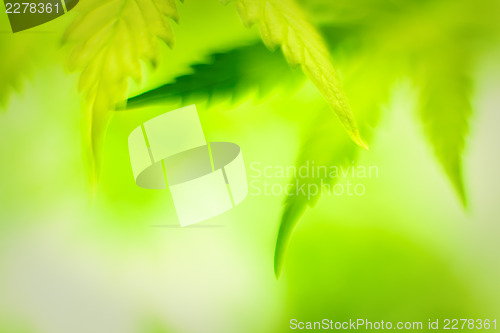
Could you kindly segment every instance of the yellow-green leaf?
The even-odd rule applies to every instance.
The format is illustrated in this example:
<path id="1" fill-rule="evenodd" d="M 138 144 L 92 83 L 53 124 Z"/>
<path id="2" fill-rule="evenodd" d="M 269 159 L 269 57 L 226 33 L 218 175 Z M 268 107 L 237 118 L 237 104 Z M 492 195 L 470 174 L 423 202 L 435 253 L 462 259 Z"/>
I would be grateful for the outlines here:
<path id="1" fill-rule="evenodd" d="M 389 97 L 391 85 L 394 79 L 393 75 L 383 74 L 389 72 L 389 66 L 395 63 L 387 64 L 384 58 L 374 56 L 373 50 L 370 58 L 362 60 L 357 59 L 353 54 L 351 60 L 357 64 L 347 77 L 345 84 L 347 95 L 351 98 L 353 105 L 357 111 L 356 115 L 359 120 L 360 127 L 369 140 L 373 137 L 375 128 L 380 118 L 382 105 Z M 311 165 L 328 169 L 332 167 L 344 168 L 352 164 L 356 159 L 360 150 L 356 148 L 334 120 L 324 109 L 310 127 L 302 146 L 296 164 L 296 169 L 307 168 Z M 293 188 L 290 192 L 294 194 L 285 199 L 283 211 L 281 218 L 276 244 L 274 262 L 274 269 L 276 277 L 280 275 L 285 259 L 286 252 L 296 226 L 308 207 L 313 207 L 322 194 L 321 190 L 315 193 L 311 193 L 298 191 L 301 187 L 306 189 L 313 188 L 320 189 L 324 183 L 334 185 L 338 179 L 333 179 L 324 174 L 316 177 L 295 177 L 290 184 Z"/>
<path id="2" fill-rule="evenodd" d="M 239 0 L 237 4 L 240 15 L 245 25 L 250 26 L 258 24 L 262 39 L 269 48 L 280 47 L 290 65 L 301 66 L 304 72 L 317 87 L 339 118 L 342 124 L 354 142 L 362 147 L 367 148 L 361 137 L 354 118 L 342 88 L 340 80 L 332 64 L 328 50 L 321 36 L 305 17 L 300 7 L 292 0 Z"/>
<path id="3" fill-rule="evenodd" d="M 72 44 L 73 48 L 68 60 L 70 70 L 81 70 L 79 85 L 79 89 L 83 92 L 86 102 L 85 140 L 89 151 L 91 175 L 91 181 L 96 181 L 100 162 L 99 157 L 106 131 L 117 103 L 126 99 L 129 77 L 139 81 L 142 75 L 141 60 L 154 66 L 157 62 L 158 50 L 158 37 L 172 48 L 174 41 L 174 35 L 171 27 L 170 20 L 178 21 L 178 14 L 174 0 L 85 0 L 80 2 L 78 9 L 80 14 L 66 32 L 64 39 L 65 43 Z"/>

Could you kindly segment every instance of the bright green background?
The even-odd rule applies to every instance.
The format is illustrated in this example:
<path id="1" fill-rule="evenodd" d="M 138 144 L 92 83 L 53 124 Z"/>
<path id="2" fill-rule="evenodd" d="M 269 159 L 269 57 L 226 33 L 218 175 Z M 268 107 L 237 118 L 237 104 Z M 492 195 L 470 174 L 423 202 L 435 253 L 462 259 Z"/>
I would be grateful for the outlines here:
<path id="1" fill-rule="evenodd" d="M 374 321 L 423 321 L 439 318 L 487 318 L 500 320 L 500 209 L 498 202 L 500 185 L 498 147 L 500 51 L 489 51 L 475 71 L 476 93 L 473 102 L 475 110 L 465 156 L 465 176 L 470 204 L 465 212 L 427 144 L 415 116 L 416 97 L 409 79 L 401 76 L 394 86 L 370 150 L 361 153 L 359 164 L 378 166 L 379 178 L 366 180 L 367 194 L 361 197 L 324 197 L 303 217 L 292 239 L 281 278 L 274 279 L 273 256 L 283 197 L 249 196 L 240 206 L 195 228 L 178 228 L 173 205 L 166 191 L 145 190 L 135 186 L 128 158 L 127 137 L 131 130 L 154 115 L 138 111 L 124 111 L 115 116 L 108 132 L 103 170 L 95 199 L 89 193 L 81 140 L 81 99 L 77 91 L 78 75 L 64 72 L 64 51 L 59 48 L 60 33 L 75 14 L 69 14 L 32 31 L 20 33 L 14 45 L 22 53 L 17 57 L 9 55 L 13 50 L 4 48 L 2 57 L 22 58 L 11 66 L 27 67 L 30 77 L 18 92 L 13 93 L 0 116 L 0 332 L 92 333 L 163 332 L 287 332 L 290 318 L 301 320 L 365 318 Z M 209 107 L 195 99 L 200 116 L 208 140 L 239 143 L 247 168 L 253 161 L 268 165 L 294 165 L 302 132 L 309 124 L 319 94 L 309 82 L 295 92 L 283 91 L 264 100 L 250 99 L 236 106 L 223 99 Z M 132 86 L 132 93 L 160 85 L 187 71 L 190 63 L 203 60 L 205 55 L 259 39 L 256 31 L 243 28 L 233 7 L 205 1 L 188 1 L 179 7 L 183 22 L 175 27 L 177 43 L 173 52 L 164 47 L 161 67 L 140 86 Z M 37 46 L 37 52 L 26 54 L 22 49 L 22 39 Z M 9 31 L 4 17 L 1 31 Z M 174 103 L 167 110 L 180 106 Z"/>

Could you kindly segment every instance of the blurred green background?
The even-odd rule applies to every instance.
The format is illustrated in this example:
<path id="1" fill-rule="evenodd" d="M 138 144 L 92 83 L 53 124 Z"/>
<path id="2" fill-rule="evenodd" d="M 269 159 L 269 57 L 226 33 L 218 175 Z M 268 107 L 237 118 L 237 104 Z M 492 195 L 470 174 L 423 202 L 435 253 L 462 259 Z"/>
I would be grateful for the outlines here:
<path id="1" fill-rule="evenodd" d="M 168 191 L 142 189 L 135 185 L 128 157 L 127 136 L 134 128 L 157 114 L 146 108 L 115 112 L 103 148 L 103 166 L 94 196 L 89 188 L 82 134 L 82 99 L 78 91 L 78 75 L 65 70 L 67 50 L 60 43 L 65 27 L 78 15 L 77 10 L 45 25 L 13 35 L 10 31 L 6 15 L 2 14 L 0 41 L 2 47 L 0 137 L 0 333 L 106 333 L 149 332 L 202 333 L 289 332 L 289 320 L 312 321 L 327 318 L 340 321 L 363 318 L 373 321 L 422 321 L 459 318 L 500 320 L 500 184 L 499 131 L 500 80 L 499 7 L 495 1 L 302 1 L 301 5 L 325 36 L 353 106 L 362 103 L 383 84 L 389 88 L 387 99 L 380 103 L 381 117 L 367 151 L 360 151 L 356 164 L 378 166 L 379 177 L 362 180 L 367 192 L 362 196 L 324 196 L 301 219 L 290 242 L 281 277 L 276 280 L 273 269 L 274 251 L 285 196 L 249 196 L 235 209 L 191 228 L 180 228 Z M 314 120 L 319 116 L 333 122 L 332 133 L 343 131 L 332 113 L 324 113 L 325 105 L 316 88 L 309 81 L 290 87 L 278 77 L 272 78 L 277 90 L 263 99 L 251 88 L 236 102 L 224 94 L 215 94 L 208 104 L 206 95 L 194 93 L 182 101 L 174 98 L 164 106 L 166 111 L 196 102 L 207 140 L 235 142 L 241 147 L 249 176 L 251 163 L 274 166 L 295 165 L 306 132 L 314 131 Z M 426 37 L 453 26 L 458 37 L 459 51 L 449 53 L 453 59 L 470 53 L 470 71 L 474 84 L 470 128 L 464 155 L 464 178 L 469 204 L 464 208 L 429 146 L 415 112 L 419 104 L 418 87 L 411 75 L 421 54 L 429 55 L 434 48 Z M 182 23 L 174 26 L 177 41 L 173 50 L 161 45 L 159 67 L 147 74 L 141 84 L 130 82 L 129 97 L 172 81 L 178 76 L 189 73 L 190 64 L 210 61 L 210 55 L 259 42 L 258 30 L 244 28 L 233 5 L 224 6 L 216 1 L 192 1 L 178 5 Z M 359 81 L 349 74 L 368 60 L 376 74 L 368 81 Z M 281 178 L 272 180 L 285 186 L 291 179 Z M 351 94 L 350 86 L 363 88 Z"/>

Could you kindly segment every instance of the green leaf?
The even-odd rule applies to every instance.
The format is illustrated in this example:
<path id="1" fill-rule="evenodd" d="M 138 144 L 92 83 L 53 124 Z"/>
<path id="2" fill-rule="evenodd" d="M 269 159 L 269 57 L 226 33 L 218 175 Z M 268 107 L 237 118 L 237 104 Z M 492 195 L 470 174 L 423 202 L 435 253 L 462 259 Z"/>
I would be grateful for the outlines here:
<path id="1" fill-rule="evenodd" d="M 418 77 L 421 91 L 420 96 L 421 103 L 420 114 L 424 127 L 425 132 L 433 148 L 437 158 L 454 187 L 463 205 L 466 206 L 467 201 L 462 172 L 462 157 L 469 128 L 469 119 L 472 113 L 472 109 L 470 101 L 472 90 L 472 82 L 468 74 L 468 59 L 463 50 L 453 51 L 437 46 L 434 52 L 428 53 L 421 67 Z"/>
<path id="2" fill-rule="evenodd" d="M 39 47 L 44 47 L 54 42 L 52 34 L 43 34 L 35 33 L 31 30 L 16 33 L 12 33 L 7 15 L 0 16 L 0 48 L 2 51 L 2 61 L 0 64 L 0 109 L 5 109 L 12 93 L 21 91 L 24 81 L 33 71 L 34 67 L 47 57 L 39 52 Z"/>
<path id="3" fill-rule="evenodd" d="M 346 165 L 353 160 L 356 152 L 355 147 L 343 132 L 335 131 L 338 129 L 329 112 L 323 109 L 319 117 L 313 125 L 302 147 L 296 163 L 296 168 L 305 167 L 314 163 L 314 167 L 333 166 L 331 165 L 340 166 Z M 287 248 L 294 231 L 296 225 L 304 213 L 307 207 L 312 207 L 316 203 L 321 194 L 310 195 L 307 189 L 313 185 L 320 189 L 322 183 L 331 183 L 333 180 L 323 177 L 306 178 L 304 177 L 296 177 L 292 180 L 293 188 L 290 192 L 294 194 L 285 199 L 283 212 L 281 218 L 276 244 L 274 260 L 274 269 L 276 277 L 279 278 L 284 261 Z M 301 187 L 305 189 L 305 193 L 296 190 Z"/>
<path id="4" fill-rule="evenodd" d="M 367 148 L 361 137 L 349 105 L 345 96 L 339 79 L 332 64 L 328 50 L 321 36 L 316 30 L 306 19 L 300 7 L 292 0 L 238 0 L 238 10 L 245 25 L 250 27 L 255 24 L 259 26 L 262 39 L 267 46 L 272 49 L 280 47 L 288 62 L 295 66 L 301 66 L 304 72 L 317 87 L 339 118 L 342 124 L 354 142 L 362 147 Z"/>
<path id="5" fill-rule="evenodd" d="M 269 52 L 262 44 L 258 43 L 234 49 L 224 53 L 216 53 L 210 56 L 211 60 L 207 63 L 197 64 L 191 66 L 192 73 L 178 77 L 173 83 L 169 83 L 129 99 L 127 103 L 127 108 L 134 108 L 156 103 L 174 101 L 178 99 L 186 100 L 192 96 L 203 94 L 209 99 L 221 96 L 228 97 L 235 101 L 248 95 L 254 90 L 258 90 L 260 97 L 269 94 L 277 87 L 284 86 L 295 87 L 298 82 L 302 82 L 304 77 L 301 73 L 292 69 L 284 60 L 281 54 L 274 52 Z"/>
<path id="6" fill-rule="evenodd" d="M 81 13 L 67 30 L 64 39 L 65 43 L 72 44 L 73 48 L 68 60 L 70 70 L 81 70 L 79 88 L 83 92 L 86 102 L 86 120 L 85 141 L 89 151 L 91 176 L 91 181 L 96 182 L 100 161 L 100 153 L 106 131 L 117 103 L 126 99 L 129 77 L 139 81 L 142 75 L 141 61 L 154 66 L 157 62 L 158 52 L 157 37 L 172 47 L 174 42 L 174 37 L 169 19 L 178 20 L 178 14 L 174 0 L 138 0 L 134 1 L 126 0 L 88 0 L 80 2 L 77 8 Z"/>
<path id="7" fill-rule="evenodd" d="M 0 108 L 4 109 L 9 101 L 9 97 L 13 91 L 20 91 L 24 78 L 30 70 L 31 56 L 33 49 L 30 43 L 25 38 L 15 39 L 13 35 L 2 34 L 0 37 L 0 47 L 3 51 L 3 58 L 0 64 Z"/>
<path id="8" fill-rule="evenodd" d="M 299 154 L 296 165 L 297 169 L 314 165 L 315 168 L 335 166 L 339 168 L 349 166 L 357 157 L 359 150 L 339 127 L 340 127 L 327 110 L 321 110 L 316 121 L 312 124 Z M 351 98 L 360 127 L 370 140 L 373 135 L 373 131 L 379 120 L 382 103 L 388 98 L 393 77 L 384 74 L 390 65 L 381 62 L 371 63 L 366 59 L 364 63 L 357 64 L 357 68 L 347 77 L 345 84 L 347 95 Z M 296 195 L 287 196 L 285 201 L 276 243 L 274 262 L 275 277 L 279 278 L 284 262 L 287 248 L 297 224 L 308 207 L 313 207 L 321 195 L 321 191 L 313 195 L 307 192 L 295 191 L 302 186 L 306 189 L 313 184 L 318 188 L 323 184 L 333 184 L 338 179 L 332 179 L 322 173 L 319 177 L 297 177 L 290 182 L 295 188 L 290 192 Z"/>

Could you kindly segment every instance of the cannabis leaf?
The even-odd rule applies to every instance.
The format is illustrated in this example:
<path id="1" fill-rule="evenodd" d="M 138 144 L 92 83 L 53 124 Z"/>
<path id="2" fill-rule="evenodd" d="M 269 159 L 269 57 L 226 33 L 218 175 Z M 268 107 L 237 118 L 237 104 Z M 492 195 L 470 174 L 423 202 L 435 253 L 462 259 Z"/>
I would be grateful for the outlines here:
<path id="1" fill-rule="evenodd" d="M 74 45 L 68 60 L 70 70 L 81 70 L 79 88 L 83 93 L 87 103 L 85 140 L 90 153 L 90 167 L 92 175 L 92 182 L 95 182 L 100 162 L 100 150 L 114 109 L 118 103 L 126 98 L 129 78 L 133 78 L 138 82 L 141 78 L 141 60 L 148 64 L 155 66 L 158 60 L 157 37 L 172 48 L 174 41 L 174 37 L 169 18 L 178 22 L 178 14 L 174 0 L 88 0 L 81 2 L 77 8 L 81 13 L 67 30 L 63 41 Z"/>
<path id="2" fill-rule="evenodd" d="M 465 140 L 469 126 L 468 121 L 472 113 L 470 100 L 472 88 L 472 82 L 467 72 L 469 65 L 464 55 L 449 58 L 438 48 L 424 63 L 419 76 L 421 91 L 420 98 L 421 102 L 420 115 L 427 135 L 438 159 L 455 188 L 463 204 L 466 205 L 466 195 L 463 182 L 462 169 L 462 155 L 465 145 Z"/>
<path id="3" fill-rule="evenodd" d="M 316 30 L 305 18 L 300 7 L 292 0 L 238 0 L 237 4 L 240 15 L 245 25 L 249 27 L 255 24 L 259 26 L 262 39 L 269 48 L 273 49 L 279 46 L 289 63 L 293 65 L 300 65 L 305 73 L 317 87 L 337 115 L 353 141 L 361 147 L 367 148 L 360 135 L 349 105 L 342 89 L 340 80 L 331 62 L 329 52 L 320 35 Z"/>
<path id="4" fill-rule="evenodd" d="M 191 66 L 192 73 L 178 77 L 175 81 L 128 99 L 127 105 L 128 109 L 139 107 L 155 103 L 172 101 L 180 98 L 183 102 L 195 93 L 199 95 L 204 94 L 209 100 L 217 96 L 227 96 L 234 101 L 246 97 L 254 90 L 258 90 L 260 97 L 270 94 L 276 87 L 283 86 L 283 82 L 290 87 L 294 87 L 304 79 L 302 73 L 293 70 L 284 60 L 281 54 L 269 52 L 261 43 L 244 46 L 225 52 L 212 54 L 208 63 L 195 64 Z M 276 81 L 277 76 L 282 81 Z"/>
<path id="5" fill-rule="evenodd" d="M 330 166 L 347 167 L 356 159 L 359 151 L 339 127 L 331 116 L 323 109 L 319 113 L 315 122 L 310 126 L 297 160 L 296 166 L 297 170 L 313 165 L 318 168 L 326 167 L 328 171 Z M 380 62 L 374 63 L 366 60 L 358 64 L 357 68 L 349 73 L 345 80 L 346 93 L 352 102 L 360 128 L 370 141 L 380 116 L 381 107 L 388 97 L 393 77 L 385 76 L 383 80 L 379 79 L 389 65 Z M 289 192 L 294 194 L 288 196 L 285 201 L 275 248 L 274 267 L 275 274 L 278 279 L 281 272 L 287 248 L 296 225 L 307 208 L 314 206 L 321 195 L 321 190 L 315 193 L 296 191 L 300 187 L 308 189 L 310 185 L 317 189 L 321 189 L 323 184 L 332 184 L 339 180 L 330 178 L 325 174 L 321 174 L 316 177 L 295 177 L 291 182 L 293 189 Z M 351 60 L 356 63 L 354 56 Z"/>
<path id="6" fill-rule="evenodd" d="M 470 101 L 472 84 L 468 74 L 484 40 L 499 39 L 500 4 L 486 0 L 470 1 L 470 0 L 426 2 L 407 0 L 396 3 L 388 0 L 369 1 L 365 0 L 343 1 L 316 0 L 305 2 L 318 20 L 331 26 L 334 30 L 325 31 L 325 37 L 330 40 L 333 48 L 340 43 L 345 53 L 352 57 L 357 52 L 371 55 L 372 60 L 387 59 L 393 64 L 406 64 L 406 66 L 382 66 L 377 78 L 362 91 L 366 94 L 380 87 L 381 82 L 388 77 L 412 76 L 420 89 L 420 116 L 437 157 L 465 206 L 466 200 L 462 172 L 462 156 L 468 130 L 468 120 L 472 112 Z M 316 161 L 316 165 L 341 165 L 346 162 L 342 158 L 355 158 L 355 152 L 340 145 L 339 141 L 329 142 L 330 137 L 324 135 L 323 124 L 318 123 L 307 141 L 299 158 L 299 166 L 309 159 Z M 319 194 L 310 199 L 300 195 L 286 199 L 277 241 L 275 256 L 275 273 L 279 277 L 285 252 L 295 226 L 306 207 L 315 204 Z M 363 133 L 368 133 L 363 126 L 366 108 L 354 105 L 353 110 L 363 112 L 356 115 Z M 353 96 L 347 93 L 351 103 L 368 99 L 364 96 Z M 363 49 L 368 40 L 370 45 L 376 45 L 375 49 Z M 359 78 L 355 84 L 363 84 L 368 78 Z M 461 13 L 468 13 L 465 21 Z M 349 61 L 356 63 L 355 57 Z M 309 179 L 305 181 L 320 181 Z"/>

